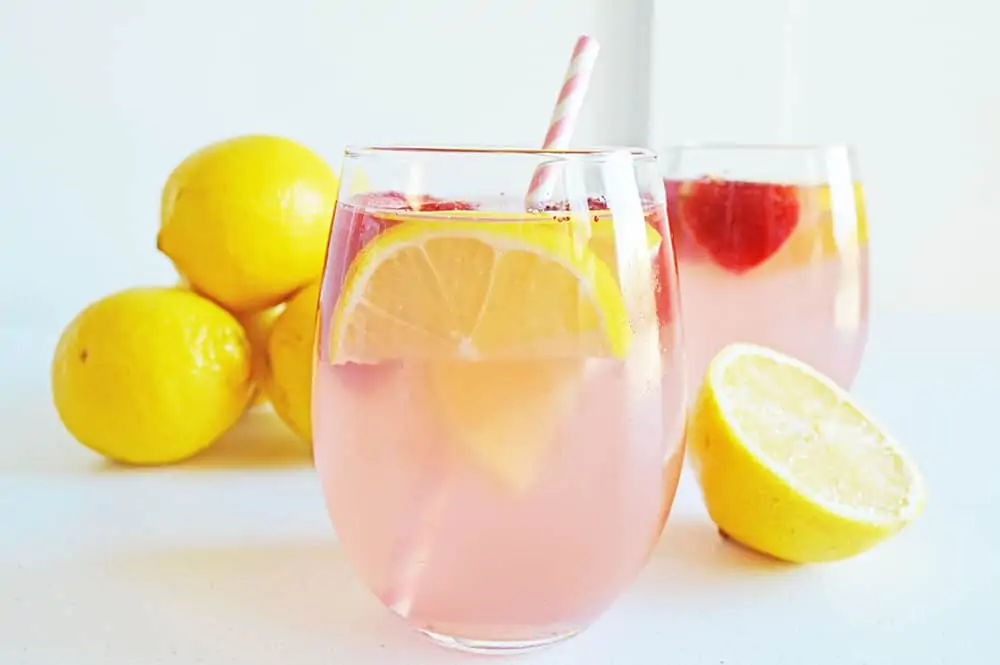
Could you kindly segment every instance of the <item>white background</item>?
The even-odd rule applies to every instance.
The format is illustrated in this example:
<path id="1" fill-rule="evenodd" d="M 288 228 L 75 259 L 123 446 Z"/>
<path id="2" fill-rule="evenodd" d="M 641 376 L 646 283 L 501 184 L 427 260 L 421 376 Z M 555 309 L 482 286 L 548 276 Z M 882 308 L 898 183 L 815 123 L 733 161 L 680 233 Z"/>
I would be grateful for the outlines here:
<path id="1" fill-rule="evenodd" d="M 696 2 L 657 1 L 652 83 L 651 143 L 720 139 L 749 142 L 850 142 L 859 152 L 871 227 L 874 315 L 896 312 L 958 314 L 971 312 L 1000 313 L 1000 266 L 995 249 L 1000 239 L 1000 43 L 995 39 L 1000 7 L 989 0 L 753 0 L 700 0 Z"/>
<path id="2" fill-rule="evenodd" d="M 173 272 L 154 248 L 159 188 L 172 167 L 191 150 L 215 139 L 246 132 L 282 133 L 310 144 L 335 165 L 345 144 L 407 142 L 535 145 L 540 140 L 574 37 L 587 31 L 603 41 L 601 57 L 576 144 L 647 143 L 655 147 L 671 142 L 703 140 L 849 142 L 857 146 L 871 210 L 875 312 L 998 312 L 1000 189 L 995 183 L 1000 167 L 1000 43 L 992 40 L 1000 12 L 989 0 L 916 0 L 906 3 L 817 0 L 563 0 L 490 2 L 381 0 L 368 2 L 232 0 L 5 0 L 0 6 L 0 262 L 2 321 L 20 327 L 58 329 L 90 300 L 127 285 L 170 281 Z"/>
<path id="3" fill-rule="evenodd" d="M 134 283 L 170 281 L 174 274 L 155 248 L 160 188 L 173 166 L 200 145 L 234 134 L 260 131 L 290 136 L 316 149 L 338 169 L 342 147 L 351 143 L 540 144 L 576 37 L 585 31 L 597 35 L 605 45 L 595 84 L 577 134 L 578 142 L 642 143 L 645 135 L 646 99 L 647 59 L 636 60 L 634 30 L 648 1 L 561 0 L 498 2 L 383 0 L 86 0 L 2 0 L 0 8 L 0 283 L 19 285 L 0 294 L 0 317 L 19 326 L 61 326 L 92 299 Z"/>
<path id="4" fill-rule="evenodd" d="M 74 443 L 56 419 L 49 394 L 48 365 L 59 330 L 89 301 L 132 284 L 173 282 L 174 272 L 154 248 L 160 187 L 173 165 L 198 146 L 235 133 L 272 132 L 302 140 L 336 164 L 344 144 L 408 142 L 536 145 L 541 139 L 574 37 L 588 31 L 604 44 L 576 144 L 665 143 L 699 140 L 849 142 L 858 147 L 868 201 L 873 249 L 873 331 L 856 391 L 908 445 L 927 476 L 931 500 L 922 521 L 869 555 L 835 566 L 780 570 L 717 539 L 687 473 L 661 547 L 641 580 L 610 613 L 577 641 L 520 662 L 544 664 L 873 665 L 959 663 L 981 658 L 1000 617 L 998 448 L 993 434 L 1000 320 L 1000 42 L 993 39 L 1000 13 L 991 0 L 513 0 L 0 0 L 0 344 L 5 357 L 0 406 L 0 663 L 15 665 L 170 663 L 466 663 L 465 659 L 433 649 L 388 621 L 336 549 L 311 467 L 266 429 L 233 434 L 189 465 L 144 473 L 121 472 Z"/>

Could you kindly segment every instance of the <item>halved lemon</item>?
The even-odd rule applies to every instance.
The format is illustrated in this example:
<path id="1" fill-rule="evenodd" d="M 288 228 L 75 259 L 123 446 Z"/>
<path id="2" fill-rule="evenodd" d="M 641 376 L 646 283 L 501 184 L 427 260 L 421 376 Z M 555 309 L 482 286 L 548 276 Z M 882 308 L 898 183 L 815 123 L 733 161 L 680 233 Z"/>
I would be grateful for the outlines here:
<path id="1" fill-rule="evenodd" d="M 329 343 L 333 362 L 375 362 L 391 359 L 411 361 L 423 370 L 427 388 L 443 428 L 459 450 L 507 486 L 522 490 L 530 486 L 562 423 L 569 415 L 588 357 L 623 357 L 628 351 L 632 334 L 622 295 L 610 269 L 565 226 L 542 226 L 532 223 L 422 222 L 410 221 L 383 232 L 360 252 L 350 268 L 333 320 Z"/>
<path id="2" fill-rule="evenodd" d="M 865 551 L 905 527 L 922 512 L 925 499 L 924 482 L 917 466 L 900 445 L 855 402 L 851 395 L 807 364 L 772 350 L 748 344 L 734 344 L 721 351 L 711 363 L 692 414 L 689 432 L 689 449 L 709 514 L 721 530 L 736 541 L 774 557 L 800 563 L 839 560 Z"/>

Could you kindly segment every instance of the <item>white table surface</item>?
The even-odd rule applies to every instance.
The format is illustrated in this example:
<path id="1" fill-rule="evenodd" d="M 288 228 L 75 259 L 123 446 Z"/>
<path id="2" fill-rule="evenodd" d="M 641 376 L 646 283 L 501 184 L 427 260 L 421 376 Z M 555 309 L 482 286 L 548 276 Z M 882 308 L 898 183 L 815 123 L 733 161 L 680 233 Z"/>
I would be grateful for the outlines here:
<path id="1" fill-rule="evenodd" d="M 265 414 L 197 461 L 163 470 L 127 471 L 110 466 L 75 443 L 59 424 L 49 399 L 48 364 L 56 333 L 7 330 L 0 335 L 6 350 L 0 397 L 0 658 L 2 665 L 149 665 L 162 663 L 340 665 L 467 663 L 482 659 L 448 652 L 425 642 L 388 615 L 351 572 L 329 526 L 315 476 L 280 425 Z M 1000 445 L 997 434 L 1000 323 L 925 319 L 875 320 L 872 338 L 856 391 L 914 452 L 929 482 L 930 502 L 922 519 L 895 539 L 852 561 L 796 568 L 771 562 L 721 541 L 704 514 L 690 476 L 686 475 L 659 549 L 639 580 L 599 622 L 583 635 L 551 649 L 512 659 L 527 665 L 896 665 L 986 663 L 1000 633 Z"/>

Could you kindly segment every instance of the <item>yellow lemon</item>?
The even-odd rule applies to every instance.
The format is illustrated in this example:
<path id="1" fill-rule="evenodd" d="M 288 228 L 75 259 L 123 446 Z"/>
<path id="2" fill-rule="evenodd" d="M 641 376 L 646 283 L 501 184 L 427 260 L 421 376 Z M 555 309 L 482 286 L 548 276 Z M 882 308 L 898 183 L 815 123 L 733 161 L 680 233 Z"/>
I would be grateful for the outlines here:
<path id="1" fill-rule="evenodd" d="M 410 220 L 381 234 L 360 252 L 350 268 L 333 317 L 329 341 L 332 361 L 369 363 L 394 359 L 415 360 L 425 372 L 428 390 L 456 447 L 503 484 L 519 490 L 530 485 L 560 423 L 568 416 L 576 389 L 581 385 L 586 357 L 623 357 L 632 339 L 629 318 L 612 271 L 584 244 L 579 244 L 568 225 Z"/>
<path id="2" fill-rule="evenodd" d="M 394 358 L 465 360 L 549 358 L 556 352 L 564 356 L 624 356 L 632 334 L 621 294 L 609 268 L 586 247 L 577 245 L 569 225 L 543 225 L 534 223 L 412 222 L 392 227 L 367 245 L 351 264 L 334 318 L 330 342 L 334 359 L 365 362 Z"/>
<path id="3" fill-rule="evenodd" d="M 254 407 L 267 403 L 266 387 L 267 357 L 267 349 L 269 337 L 276 321 L 287 305 L 283 303 L 259 312 L 241 315 L 237 318 L 243 326 L 251 346 L 254 387 L 254 395 L 249 406 Z"/>
<path id="4" fill-rule="evenodd" d="M 380 211 L 377 216 L 383 219 L 400 222 L 437 220 L 446 219 L 450 221 L 491 222 L 530 224 L 534 227 L 562 227 L 562 232 L 586 236 L 588 245 L 595 255 L 609 266 L 614 274 L 618 273 L 616 244 L 621 241 L 621 232 L 616 227 L 612 212 L 608 210 L 592 211 L 587 215 L 590 222 L 590 229 L 580 229 L 579 225 L 584 218 L 573 212 L 512 211 L 501 212 L 474 210 L 436 211 Z M 663 238 L 652 225 L 641 220 L 644 228 L 645 252 L 651 259 L 656 256 Z"/>
<path id="5" fill-rule="evenodd" d="M 160 464 L 180 461 L 207 448 L 238 419 L 247 406 L 252 391 L 250 346 L 240 322 L 219 306 L 187 290 L 168 287 L 133 288 L 109 296 L 85 308 L 67 327 L 58 342 L 51 370 L 54 404 L 64 425 L 82 444 L 109 458 L 131 464 Z"/>
<path id="6" fill-rule="evenodd" d="M 692 414 L 688 446 L 709 514 L 723 532 L 740 543 L 780 559 L 801 563 L 837 560 L 860 554 L 905 527 L 921 513 L 925 499 L 924 481 L 915 464 L 896 441 L 863 410 L 846 391 L 802 362 L 766 348 L 737 343 L 721 351 L 712 362 Z"/>
<path id="7" fill-rule="evenodd" d="M 302 145 L 281 137 L 250 135 L 225 140 L 210 145 L 188 156 L 170 175 L 161 195 L 161 224 L 156 244 L 197 291 L 204 294 L 233 312 L 254 312 L 277 304 L 320 276 L 338 187 L 337 177 L 320 157 Z"/>
<path id="8" fill-rule="evenodd" d="M 622 241 L 613 225 L 606 222 L 594 224 L 594 232 L 590 240 L 590 246 L 596 255 L 602 260 L 617 274 L 619 270 L 617 245 Z M 643 222 L 645 234 L 645 255 L 651 260 L 656 256 L 663 238 L 656 229 L 650 224 Z"/>
<path id="9" fill-rule="evenodd" d="M 277 318 L 284 309 L 286 303 L 282 303 L 273 307 L 260 311 L 241 315 L 237 317 L 243 327 L 251 346 L 254 390 L 250 408 L 262 405 L 268 400 L 264 389 L 265 375 L 267 363 L 267 342 L 272 327 Z M 198 293 L 182 275 L 177 282 L 177 287 Z"/>
<path id="10" fill-rule="evenodd" d="M 278 416 L 306 441 L 311 441 L 311 401 L 314 340 L 319 289 L 319 281 L 302 290 L 289 302 L 273 324 L 267 343 L 265 390 Z"/>
<path id="11" fill-rule="evenodd" d="M 762 267 L 770 271 L 795 268 L 843 255 L 856 253 L 868 245 L 868 230 L 864 195 L 861 183 L 856 182 L 851 189 L 833 188 L 829 185 L 805 186 L 798 188 L 800 221 L 792 234 L 775 254 Z"/>

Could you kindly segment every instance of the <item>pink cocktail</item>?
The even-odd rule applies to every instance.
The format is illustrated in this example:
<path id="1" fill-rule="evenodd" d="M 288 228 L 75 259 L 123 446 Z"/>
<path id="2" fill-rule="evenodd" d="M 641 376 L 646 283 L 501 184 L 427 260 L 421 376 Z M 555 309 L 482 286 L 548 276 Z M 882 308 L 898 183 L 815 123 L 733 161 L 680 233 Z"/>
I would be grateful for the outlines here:
<path id="1" fill-rule="evenodd" d="M 578 632 L 602 614 L 646 562 L 668 516 L 682 464 L 685 398 L 673 256 L 664 223 L 664 194 L 654 155 L 640 151 L 591 152 L 416 149 L 364 149 L 346 154 L 343 182 L 364 173 L 371 191 L 341 195 L 334 220 L 320 304 L 313 404 L 315 458 L 330 514 L 345 552 L 367 585 L 391 611 L 441 644 L 474 651 L 515 651 L 544 645 Z M 523 189 L 540 163 L 557 164 L 560 176 L 550 199 L 526 210 Z"/>
<path id="2" fill-rule="evenodd" d="M 867 338 L 869 283 L 867 226 L 862 191 L 847 148 L 704 146 L 666 149 L 660 153 L 666 179 L 668 217 L 675 244 L 683 306 L 690 394 L 694 394 L 712 357 L 727 344 L 740 341 L 765 345 L 802 359 L 848 388 L 857 374 Z"/>

